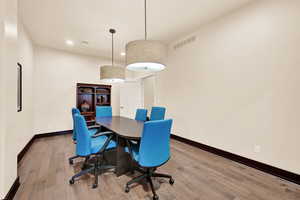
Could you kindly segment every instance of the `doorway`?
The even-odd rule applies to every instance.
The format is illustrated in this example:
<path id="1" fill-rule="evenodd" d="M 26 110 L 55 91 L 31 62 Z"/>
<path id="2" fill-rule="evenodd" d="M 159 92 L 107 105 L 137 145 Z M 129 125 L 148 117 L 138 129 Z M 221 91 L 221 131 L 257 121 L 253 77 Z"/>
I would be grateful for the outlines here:
<path id="1" fill-rule="evenodd" d="M 120 85 L 120 116 L 121 116 L 134 119 L 136 110 L 138 108 L 142 108 L 143 106 L 142 93 L 142 87 L 141 80 L 137 80 L 139 81 L 128 81 Z"/>
<path id="2" fill-rule="evenodd" d="M 152 106 L 154 106 L 156 101 L 155 96 L 155 77 L 154 75 L 150 75 L 139 79 L 137 80 L 127 81 L 120 86 L 120 116 L 126 117 L 134 119 L 135 115 L 136 109 L 141 108 L 145 108 L 148 110 L 148 114 L 150 114 Z"/>
<path id="3" fill-rule="evenodd" d="M 142 78 L 142 83 L 143 95 L 144 109 L 145 107 L 148 111 L 148 115 L 149 113 L 150 115 L 151 109 L 155 104 L 155 77 L 156 76 L 152 75 L 150 76 L 149 76 Z"/>

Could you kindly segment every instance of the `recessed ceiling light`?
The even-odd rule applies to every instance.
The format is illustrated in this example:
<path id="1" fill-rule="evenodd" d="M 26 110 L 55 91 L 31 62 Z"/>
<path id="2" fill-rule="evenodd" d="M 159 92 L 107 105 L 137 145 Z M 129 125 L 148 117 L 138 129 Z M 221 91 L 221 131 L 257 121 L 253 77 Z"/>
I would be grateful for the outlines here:
<path id="1" fill-rule="evenodd" d="M 84 45 L 88 45 L 90 43 L 87 41 L 82 41 L 81 44 Z"/>
<path id="2" fill-rule="evenodd" d="M 125 56 L 127 54 L 125 52 L 121 52 L 120 54 L 121 56 Z"/>
<path id="3" fill-rule="evenodd" d="M 65 43 L 70 46 L 74 46 L 74 42 L 71 40 L 66 40 Z"/>

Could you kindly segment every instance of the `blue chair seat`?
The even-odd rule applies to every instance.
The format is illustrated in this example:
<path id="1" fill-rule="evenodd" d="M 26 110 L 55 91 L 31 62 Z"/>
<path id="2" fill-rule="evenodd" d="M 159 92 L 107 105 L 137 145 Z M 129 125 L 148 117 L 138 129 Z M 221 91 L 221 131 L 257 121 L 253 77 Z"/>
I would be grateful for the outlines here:
<path id="1" fill-rule="evenodd" d="M 91 136 L 95 135 L 98 131 L 100 129 L 93 128 L 95 129 L 89 129 L 89 135 Z"/>
<path id="2" fill-rule="evenodd" d="M 139 152 L 139 145 L 136 145 L 132 144 L 131 146 L 133 159 L 137 162 L 139 163 L 140 162 L 139 157 L 140 157 Z M 149 167 L 155 167 L 156 164 L 150 159 L 145 159 L 144 157 L 144 161 L 147 162 Z M 128 153 L 130 153 L 128 147 L 125 147 L 125 151 Z M 160 162 L 162 163 L 166 162 L 162 159 L 160 159 Z"/>
<path id="3" fill-rule="evenodd" d="M 107 136 L 98 136 L 100 137 L 93 138 L 91 141 L 91 153 L 93 154 L 98 153 L 100 149 L 101 149 L 105 142 L 108 138 Z M 117 146 L 115 141 L 110 141 L 110 142 L 107 147 L 106 150 L 114 148 L 116 148 L 116 146 Z"/>
<path id="4" fill-rule="evenodd" d="M 131 147 L 132 151 L 133 159 L 138 162 L 139 160 L 139 145 L 132 144 Z M 127 146 L 125 149 L 125 150 L 127 153 L 131 153 L 130 152 L 128 148 Z"/>

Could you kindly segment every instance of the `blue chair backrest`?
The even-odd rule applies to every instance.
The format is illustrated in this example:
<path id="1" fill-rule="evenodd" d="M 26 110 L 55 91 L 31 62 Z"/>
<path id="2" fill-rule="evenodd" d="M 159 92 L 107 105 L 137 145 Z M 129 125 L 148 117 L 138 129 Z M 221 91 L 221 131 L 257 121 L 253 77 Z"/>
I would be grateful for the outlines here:
<path id="1" fill-rule="evenodd" d="M 146 123 L 145 121 L 139 150 L 139 165 L 143 167 L 157 167 L 165 163 L 170 157 L 170 135 L 172 124 L 172 119 L 167 120 L 148 121 Z"/>
<path id="2" fill-rule="evenodd" d="M 73 126 L 73 135 L 72 136 L 73 140 L 76 140 L 76 135 L 75 124 L 75 120 L 74 115 L 76 114 L 80 114 L 80 113 L 79 109 L 75 108 L 72 108 L 72 112 Z"/>
<path id="3" fill-rule="evenodd" d="M 148 120 L 147 119 L 147 109 L 137 109 L 136 111 L 135 120 L 144 121 Z"/>
<path id="4" fill-rule="evenodd" d="M 96 117 L 111 117 L 112 115 L 112 107 L 110 106 L 96 106 Z"/>
<path id="5" fill-rule="evenodd" d="M 165 114 L 166 108 L 162 107 L 152 107 L 150 117 L 150 121 L 157 120 L 163 120 L 165 116 Z"/>
<path id="6" fill-rule="evenodd" d="M 89 134 L 88 128 L 85 120 L 83 116 L 78 114 L 76 114 L 74 115 L 75 121 L 75 126 L 77 142 L 76 143 L 76 154 L 80 156 L 87 156 L 91 154 L 91 138 Z"/>

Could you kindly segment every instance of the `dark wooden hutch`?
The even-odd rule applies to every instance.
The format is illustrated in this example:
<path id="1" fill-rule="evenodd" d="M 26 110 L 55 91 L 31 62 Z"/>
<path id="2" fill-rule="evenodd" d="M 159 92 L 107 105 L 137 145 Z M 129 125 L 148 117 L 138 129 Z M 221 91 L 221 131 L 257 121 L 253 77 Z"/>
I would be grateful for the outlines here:
<path id="1" fill-rule="evenodd" d="M 77 96 L 76 103 L 77 107 L 85 118 L 89 126 L 95 123 L 96 107 L 97 106 L 111 106 L 111 85 L 88 84 L 85 83 L 77 83 Z M 89 105 L 89 108 L 84 110 L 81 105 L 85 102 L 84 101 Z"/>

